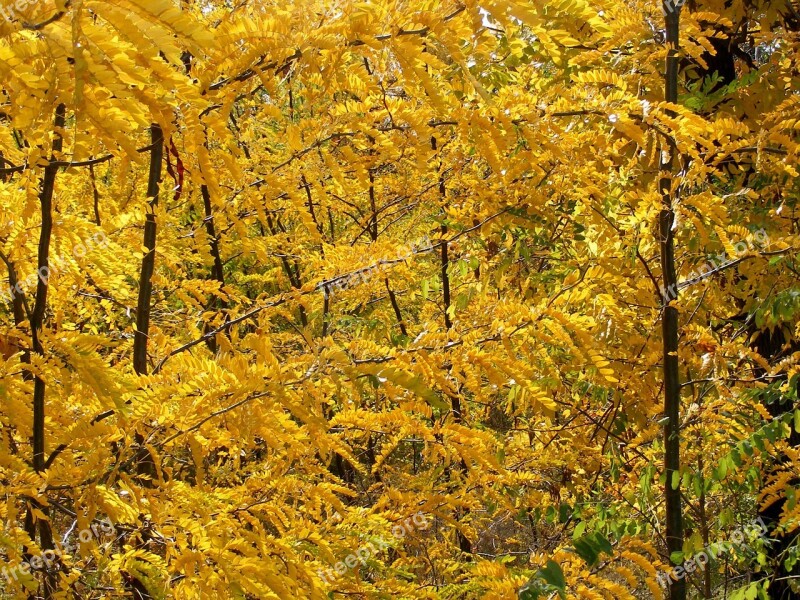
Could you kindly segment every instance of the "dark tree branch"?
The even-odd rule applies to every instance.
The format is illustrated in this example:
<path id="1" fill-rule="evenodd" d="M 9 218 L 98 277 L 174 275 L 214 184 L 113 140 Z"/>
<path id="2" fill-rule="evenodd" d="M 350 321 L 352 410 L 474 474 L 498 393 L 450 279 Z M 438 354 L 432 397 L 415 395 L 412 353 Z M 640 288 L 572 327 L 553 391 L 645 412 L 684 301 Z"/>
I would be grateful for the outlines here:
<path id="1" fill-rule="evenodd" d="M 149 201 L 149 210 L 146 217 L 144 236 L 144 246 L 147 252 L 143 258 L 140 275 L 136 317 L 136 328 L 134 337 L 133 364 L 136 375 L 147 375 L 147 347 L 148 341 L 152 291 L 152 276 L 154 271 L 157 230 L 155 211 L 158 204 L 159 188 L 163 158 L 163 133 L 159 125 L 153 124 L 151 128 L 151 135 L 152 145 L 147 194 Z"/>

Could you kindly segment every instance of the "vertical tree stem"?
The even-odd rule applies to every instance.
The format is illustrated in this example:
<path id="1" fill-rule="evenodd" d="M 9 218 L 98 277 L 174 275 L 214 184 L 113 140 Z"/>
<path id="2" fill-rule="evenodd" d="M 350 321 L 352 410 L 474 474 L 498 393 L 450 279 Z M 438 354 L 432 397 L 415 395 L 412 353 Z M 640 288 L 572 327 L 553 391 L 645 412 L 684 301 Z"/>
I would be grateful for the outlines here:
<path id="1" fill-rule="evenodd" d="M 163 131 L 159 125 L 151 124 L 151 148 L 147 195 L 149 199 L 149 209 L 146 219 L 144 233 L 144 245 L 146 253 L 142 261 L 138 291 L 136 328 L 134 339 L 133 364 L 136 374 L 142 376 L 148 373 L 147 352 L 152 294 L 152 279 L 155 263 L 155 253 L 157 230 L 155 211 L 158 205 L 164 150 Z M 156 473 L 154 458 L 146 447 L 144 435 L 137 431 L 135 435 L 135 441 L 139 447 L 135 462 L 137 474 L 155 477 Z M 135 600 L 150 600 L 151 597 L 145 585 L 134 574 L 122 573 L 125 586 Z M 140 548 L 149 541 L 149 535 L 144 531 Z M 152 485 L 149 480 L 144 480 L 144 486 Z"/>
<path id="2" fill-rule="evenodd" d="M 444 318 L 445 329 L 449 332 L 452 328 L 453 324 L 449 314 L 451 303 L 451 295 L 449 271 L 449 246 L 446 238 L 449 228 L 443 223 L 441 229 L 441 240 L 440 271 L 443 294 Z M 449 394 L 454 422 L 460 424 L 463 420 L 462 409 L 458 392 Z M 457 539 L 460 550 L 468 556 L 472 554 L 472 543 L 463 533 L 461 529 L 457 529 Z M 444 208 L 447 204 L 447 194 L 445 180 L 440 157 L 438 189 Z M 460 465 L 461 474 L 467 473 L 467 466 L 462 458 Z M 456 516 L 459 521 L 468 514 L 468 510 L 463 513 L 459 510 Z M 437 150 L 437 138 L 431 137 L 432 150 Z M 453 365 L 448 361 L 447 368 L 449 374 Z"/>
<path id="3" fill-rule="evenodd" d="M 673 172 L 677 147 L 670 140 L 666 156 L 662 152 L 659 187 L 662 198 L 662 207 L 659 218 L 660 255 L 663 278 L 662 299 L 663 374 L 664 378 L 664 411 L 666 419 L 664 430 L 665 455 L 664 459 L 666 479 L 665 484 L 666 537 L 668 555 L 681 550 L 683 543 L 683 527 L 679 476 L 680 466 L 680 392 L 678 352 L 678 311 L 674 304 L 677 299 L 677 276 L 674 257 L 674 243 Z M 680 8 L 668 0 L 663 0 L 666 26 L 666 43 L 668 47 L 665 80 L 665 98 L 667 102 L 677 103 L 678 97 L 679 22 Z M 686 600 L 686 581 L 682 578 L 677 580 L 670 580 L 669 600 Z"/>
<path id="4" fill-rule="evenodd" d="M 221 257 L 218 238 L 214 221 L 213 209 L 208 186 L 204 184 L 201 187 L 201 194 L 204 206 L 204 222 L 207 236 L 209 240 L 209 247 L 213 262 L 211 273 L 211 278 L 219 282 L 220 292 L 225 284 L 223 263 Z M 214 298 L 209 304 L 209 309 L 214 308 L 223 309 L 227 308 L 227 302 L 222 301 L 218 298 Z M 210 350 L 215 353 L 217 350 L 217 343 L 215 337 L 211 337 L 207 339 L 207 344 Z M 213 328 L 210 323 L 206 323 L 205 330 L 206 334 Z"/>
<path id="5" fill-rule="evenodd" d="M 159 187 L 163 158 L 163 133 L 159 125 L 153 124 L 151 128 L 151 139 L 152 145 L 150 159 L 150 167 L 147 193 L 149 200 L 149 210 L 146 219 L 144 234 L 144 246 L 147 251 L 142 261 L 139 285 L 136 319 L 136 329 L 134 339 L 133 364 L 135 372 L 139 375 L 147 375 L 147 351 L 152 293 L 152 279 L 155 263 L 155 250 L 157 230 L 155 211 L 158 204 Z"/>
<path id="6" fill-rule="evenodd" d="M 55 129 L 50 163 L 45 167 L 39 196 L 41 211 L 41 227 L 37 255 L 37 271 L 38 277 L 34 305 L 30 315 L 30 327 L 33 352 L 41 357 L 45 355 L 40 336 L 46 311 L 49 286 L 49 260 L 53 221 L 52 215 L 55 184 L 58 168 L 56 161 L 63 148 L 63 130 L 65 126 L 66 107 L 61 103 L 56 110 L 54 125 Z M 37 373 L 34 377 L 32 445 L 33 453 L 33 465 L 36 472 L 41 473 L 45 471 L 45 404 L 46 382 Z M 50 550 L 54 548 L 50 522 L 47 518 L 38 520 L 39 545 L 42 550 Z M 48 572 L 43 579 L 43 598 L 49 599 L 57 587 L 57 574 Z M 30 503 L 49 518 L 49 510 L 37 502 Z M 32 523 L 32 519 L 26 518 L 26 523 Z"/>

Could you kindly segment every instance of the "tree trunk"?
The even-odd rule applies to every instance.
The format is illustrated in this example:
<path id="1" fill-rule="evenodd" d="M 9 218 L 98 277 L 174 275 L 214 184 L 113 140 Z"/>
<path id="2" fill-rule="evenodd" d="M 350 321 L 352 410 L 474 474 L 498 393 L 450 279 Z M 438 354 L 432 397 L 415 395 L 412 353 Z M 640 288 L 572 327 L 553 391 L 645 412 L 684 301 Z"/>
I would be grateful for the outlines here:
<path id="1" fill-rule="evenodd" d="M 223 264 L 219 247 L 219 242 L 213 217 L 213 208 L 211 202 L 210 193 L 207 185 L 201 185 L 201 193 L 204 205 L 204 221 L 207 235 L 209 239 L 210 253 L 213 259 L 213 263 L 211 271 L 211 278 L 219 282 L 220 292 L 225 283 Z M 227 303 L 216 297 L 209 304 L 208 308 L 227 309 Z M 207 339 L 207 344 L 212 353 L 216 353 L 217 349 L 217 341 L 213 336 Z M 204 334 L 207 333 L 213 329 L 212 325 L 206 322 Z"/>
<path id="2" fill-rule="evenodd" d="M 440 272 L 442 286 L 445 330 L 450 331 L 453 324 L 449 313 L 451 305 L 451 291 L 449 273 L 449 245 L 446 239 L 448 228 L 443 224 L 440 229 L 441 235 Z M 452 393 L 450 397 L 453 420 L 457 423 L 462 423 L 462 409 L 458 393 Z M 459 549 L 469 557 L 472 553 L 472 543 L 463 533 L 460 529 L 456 530 Z M 446 206 L 446 191 L 444 175 L 441 171 L 441 162 L 438 190 L 442 200 Z M 467 465 L 462 459 L 460 466 L 461 473 L 465 474 L 467 470 Z M 432 137 L 432 149 L 437 150 L 436 138 Z M 456 518 L 460 521 L 468 512 L 464 510 L 464 514 L 457 514 Z M 449 373 L 451 366 L 448 360 L 447 368 Z M 449 473 L 449 469 L 444 472 Z"/>
<path id="3" fill-rule="evenodd" d="M 673 225 L 674 221 L 673 198 L 673 170 L 677 149 L 670 139 L 666 157 L 663 152 L 660 165 L 661 175 L 659 186 L 662 198 L 662 207 L 659 218 L 660 255 L 663 279 L 662 300 L 663 371 L 664 379 L 664 410 L 666 421 L 664 427 L 665 465 L 665 510 L 667 551 L 668 555 L 681 550 L 683 543 L 683 527 L 680 486 L 680 391 L 678 353 L 678 310 L 672 303 L 677 300 L 677 276 L 674 259 L 674 248 Z M 669 0 L 664 0 L 667 54 L 665 81 L 665 98 L 667 102 L 678 103 L 679 34 L 680 7 L 675 5 Z M 682 578 L 677 580 L 670 579 L 669 600 L 686 600 L 686 580 Z"/>
<path id="4" fill-rule="evenodd" d="M 38 277 L 34 305 L 30 315 L 30 327 L 32 352 L 44 358 L 44 349 L 40 337 L 44 322 L 49 288 L 49 260 L 53 221 L 52 217 L 54 189 L 58 168 L 54 163 L 63 146 L 63 129 L 65 125 L 66 107 L 62 104 L 56 108 L 55 123 L 55 133 L 52 147 L 51 162 L 45 167 L 39 196 L 41 211 L 41 228 L 37 256 L 37 273 Z M 40 376 L 34 375 L 32 446 L 33 452 L 33 465 L 36 473 L 44 473 L 46 464 L 45 451 L 45 403 L 46 383 Z M 39 546 L 42 551 L 53 550 L 54 546 L 48 508 L 31 499 L 26 516 L 26 528 L 29 534 L 35 534 L 32 513 L 34 507 L 45 514 L 46 519 L 39 519 L 36 523 L 39 536 Z M 57 573 L 48 571 L 43 578 L 43 596 L 46 600 L 51 598 L 57 587 Z"/>
<path id="5" fill-rule="evenodd" d="M 152 276 L 154 271 L 157 228 L 155 210 L 158 204 L 159 187 L 163 157 L 163 133 L 159 125 L 153 124 L 151 128 L 151 140 L 152 144 L 147 195 L 148 195 L 150 209 L 146 218 L 144 234 L 144 246 L 147 252 L 143 258 L 139 282 L 139 291 L 137 304 L 136 325 L 134 340 L 133 365 L 135 372 L 139 375 L 147 375 L 147 351 L 152 291 Z"/>
<path id="6" fill-rule="evenodd" d="M 159 125 L 151 124 L 151 139 L 150 162 L 147 195 L 149 199 L 149 211 L 146 218 L 144 233 L 144 245 L 146 253 L 142 261 L 139 283 L 133 356 L 133 364 L 136 374 L 142 376 L 147 375 L 148 369 L 147 352 L 152 294 L 152 276 L 154 271 L 157 230 L 155 211 L 158 204 L 159 186 L 161 180 L 164 146 L 163 132 Z M 135 440 L 138 447 L 135 462 L 136 473 L 140 476 L 147 476 L 141 484 L 149 488 L 157 475 L 154 458 L 144 445 L 146 440 L 142 433 L 136 431 Z M 145 585 L 133 575 L 123 572 L 123 576 L 126 588 L 136 600 L 150 600 L 150 596 Z M 147 533 L 143 533 L 140 547 L 144 547 L 150 539 Z"/>

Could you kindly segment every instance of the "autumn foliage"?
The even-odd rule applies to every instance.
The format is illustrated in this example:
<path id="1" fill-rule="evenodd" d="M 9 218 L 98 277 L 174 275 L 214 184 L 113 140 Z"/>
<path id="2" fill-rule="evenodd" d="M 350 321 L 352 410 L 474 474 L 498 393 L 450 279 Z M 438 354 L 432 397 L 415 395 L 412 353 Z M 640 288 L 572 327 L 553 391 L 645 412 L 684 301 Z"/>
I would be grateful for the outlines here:
<path id="1" fill-rule="evenodd" d="M 11 598 L 244 598 L 645 599 L 797 597 L 800 552 L 798 359 L 800 355 L 800 267 L 797 263 L 800 131 L 800 7 L 797 2 L 690 0 L 680 7 L 651 0 L 531 0 L 444 1 L 2 0 L 0 15 L 0 485 L 0 596 Z M 722 558 L 669 582 L 663 575 L 760 517 L 767 532 L 732 544 Z M 668 419 L 670 366 L 677 356 L 674 421 Z M 671 314 L 677 319 L 677 352 L 665 351 Z M 669 40 L 669 14 L 679 17 L 679 43 Z"/>

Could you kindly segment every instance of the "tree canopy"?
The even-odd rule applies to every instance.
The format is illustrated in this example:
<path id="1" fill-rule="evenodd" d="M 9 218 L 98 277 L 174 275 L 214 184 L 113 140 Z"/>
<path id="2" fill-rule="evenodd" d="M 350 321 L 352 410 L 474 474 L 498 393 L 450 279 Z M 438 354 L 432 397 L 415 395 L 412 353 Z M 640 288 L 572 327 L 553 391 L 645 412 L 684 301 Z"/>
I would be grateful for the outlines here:
<path id="1" fill-rule="evenodd" d="M 800 355 L 800 206 L 800 6 L 795 0 L 594 0 L 365 0 L 0 0 L 0 351 L 0 571 L 0 596 L 12 598 L 227 598 L 580 599 L 793 598 L 800 594 L 798 359 Z"/>

